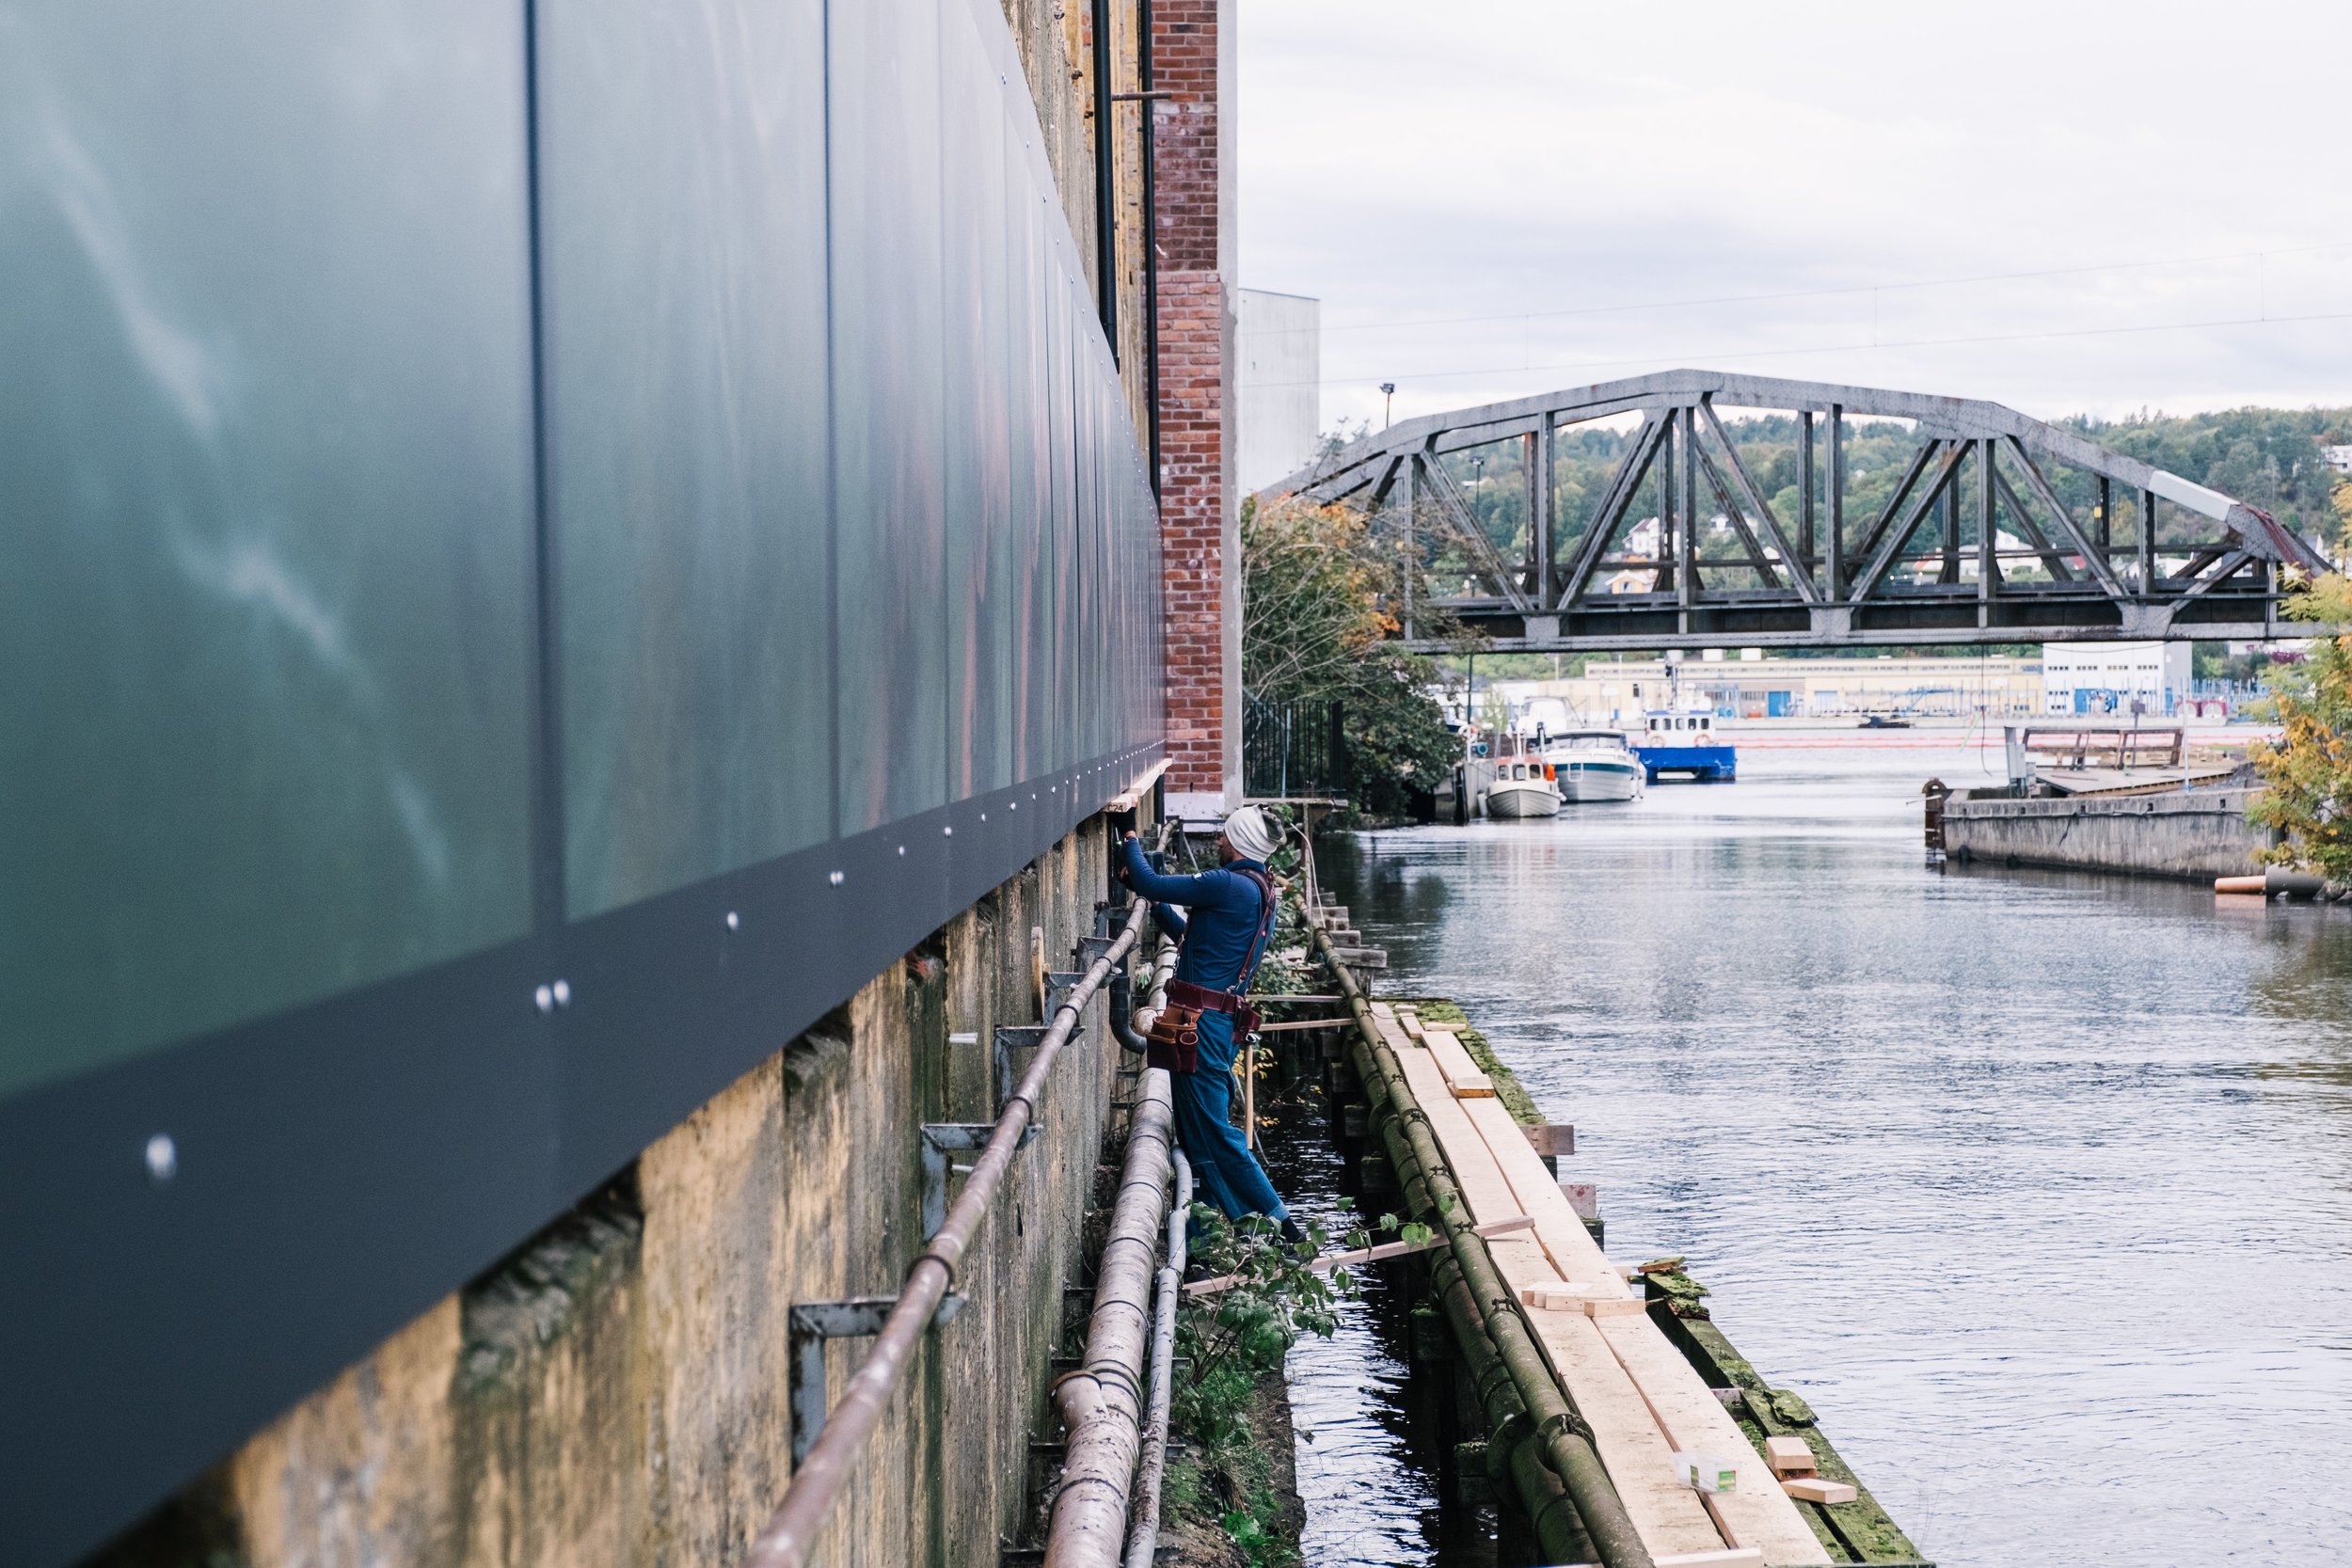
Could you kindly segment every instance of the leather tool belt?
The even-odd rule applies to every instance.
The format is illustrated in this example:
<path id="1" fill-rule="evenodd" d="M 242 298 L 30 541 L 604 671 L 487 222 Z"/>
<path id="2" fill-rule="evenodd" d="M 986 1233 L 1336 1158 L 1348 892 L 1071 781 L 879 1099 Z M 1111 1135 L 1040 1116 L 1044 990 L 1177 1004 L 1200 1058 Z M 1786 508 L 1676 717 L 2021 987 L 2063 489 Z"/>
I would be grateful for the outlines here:
<path id="1" fill-rule="evenodd" d="M 1148 1066 L 1186 1072 L 1199 1071 L 1199 1022 L 1204 1013 L 1222 1013 L 1233 1019 L 1235 1040 L 1259 1028 L 1261 1015 L 1238 995 L 1171 978 L 1166 989 L 1167 1005 L 1154 1020 L 1149 1037 Z"/>
<path id="2" fill-rule="evenodd" d="M 1147 1037 L 1147 1066 L 1177 1072 L 1199 1071 L 1199 1021 L 1204 1012 L 1223 1013 L 1232 1018 L 1235 1043 L 1260 1027 L 1262 1017 L 1239 993 L 1214 990 L 1173 978 L 1166 986 L 1166 1006 L 1155 1019 Z M 1257 927 L 1236 983 L 1245 990 L 1262 959 L 1276 917 L 1278 892 L 1270 878 L 1260 872 L 1235 867 L 1236 872 L 1257 886 L 1261 897 Z"/>

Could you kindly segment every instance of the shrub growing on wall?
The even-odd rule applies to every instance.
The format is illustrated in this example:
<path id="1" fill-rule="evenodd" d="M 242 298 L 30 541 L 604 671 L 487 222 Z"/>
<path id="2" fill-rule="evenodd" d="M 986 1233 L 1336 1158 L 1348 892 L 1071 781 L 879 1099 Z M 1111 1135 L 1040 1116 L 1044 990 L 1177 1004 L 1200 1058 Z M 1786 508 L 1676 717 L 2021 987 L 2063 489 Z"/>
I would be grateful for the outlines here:
<path id="1" fill-rule="evenodd" d="M 2284 835 L 2268 858 L 2280 863 L 2302 864 L 2336 881 L 2352 880 L 2352 634 L 2317 638 L 2306 661 L 2280 668 L 2268 678 L 2282 734 L 2277 743 L 2256 750 L 2253 760 L 2265 787 L 2249 809 L 2251 819 Z M 2352 580 L 2330 574 L 2290 599 L 2287 613 L 2298 619 L 2352 627 Z"/>

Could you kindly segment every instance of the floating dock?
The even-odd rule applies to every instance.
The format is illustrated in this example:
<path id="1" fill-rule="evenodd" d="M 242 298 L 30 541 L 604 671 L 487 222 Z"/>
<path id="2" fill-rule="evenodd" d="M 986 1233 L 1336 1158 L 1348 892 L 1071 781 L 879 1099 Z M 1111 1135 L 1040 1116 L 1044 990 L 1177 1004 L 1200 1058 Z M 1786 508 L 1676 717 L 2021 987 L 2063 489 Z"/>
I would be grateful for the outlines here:
<path id="1" fill-rule="evenodd" d="M 1367 1158 L 1386 1156 L 1411 1216 L 1438 1232 L 1429 1281 L 1487 1420 L 1486 1462 L 1494 1490 L 1517 1495 L 1549 1560 L 1631 1568 L 1776 1568 L 1845 1562 L 1919 1564 L 1917 1550 L 1853 1479 L 1796 1396 L 1769 1389 L 1715 1327 L 1677 1261 L 1645 1272 L 1613 1263 L 1482 1064 L 1452 1027 L 1422 1020 L 1413 1007 L 1372 1000 L 1319 927 L 1315 944 L 1348 1000 L 1355 1027 L 1343 1052 L 1367 1101 Z"/>

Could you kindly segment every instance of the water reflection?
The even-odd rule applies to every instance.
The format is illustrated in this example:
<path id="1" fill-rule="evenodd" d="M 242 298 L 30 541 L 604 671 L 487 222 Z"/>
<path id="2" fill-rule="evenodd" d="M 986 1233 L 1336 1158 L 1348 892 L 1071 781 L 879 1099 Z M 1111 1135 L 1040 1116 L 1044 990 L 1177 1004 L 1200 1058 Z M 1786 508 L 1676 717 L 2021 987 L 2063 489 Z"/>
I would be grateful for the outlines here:
<path id="1" fill-rule="evenodd" d="M 1407 1362 L 1409 1301 L 1401 1269 L 1363 1275 L 1361 1298 L 1340 1304 L 1338 1332 L 1329 1339 L 1306 1338 L 1291 1353 L 1286 1369 L 1296 1434 L 1296 1476 L 1308 1516 L 1302 1542 L 1304 1561 L 1317 1568 L 1380 1568 L 1408 1564 L 1428 1568 L 1496 1568 L 1492 1510 L 1450 1507 L 1441 1501 L 1445 1436 L 1437 1404 L 1452 1392 L 1414 1381 Z M 1343 1175 L 1319 1089 L 1310 1081 L 1267 1106 L 1278 1125 L 1266 1134 L 1266 1154 L 1275 1180 L 1295 1211 L 1341 1235 L 1359 1221 L 1339 1203 Z"/>
<path id="2" fill-rule="evenodd" d="M 2252 905 L 2230 910 L 2197 886 L 2042 872 L 1922 868 L 1916 788 L 1931 772 L 1963 786 L 1999 768 L 1999 754 L 1913 744 L 1896 750 L 1756 748 L 1735 786 L 1662 785 L 1629 806 L 1572 808 L 1559 822 L 1406 830 L 1334 847 L 1326 875 L 1391 956 L 1386 989 L 1447 993 L 1461 1001 L 1555 1118 L 1579 1125 L 1579 1175 L 1599 1182 L 1615 1256 L 1687 1252 L 1736 1341 L 1777 1380 L 1803 1391 L 1899 1521 L 1943 1562 L 2200 1563 L 2282 1549 L 2322 1560 L 2352 1550 L 2352 1502 L 2328 1483 L 2352 1426 L 2352 909 Z"/>

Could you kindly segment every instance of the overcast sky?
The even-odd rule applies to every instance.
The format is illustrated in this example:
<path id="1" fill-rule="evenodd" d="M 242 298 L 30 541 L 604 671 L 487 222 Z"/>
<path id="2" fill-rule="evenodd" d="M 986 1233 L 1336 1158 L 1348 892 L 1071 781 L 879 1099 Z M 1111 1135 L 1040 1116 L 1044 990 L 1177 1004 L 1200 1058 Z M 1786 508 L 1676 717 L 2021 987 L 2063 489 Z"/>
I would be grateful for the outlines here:
<path id="1" fill-rule="evenodd" d="M 1591 5 L 1573 0 L 1239 0 L 1240 281 L 1323 299 L 1322 422 L 1380 415 L 1379 381 L 1395 381 L 1397 418 L 1687 364 L 1997 399 L 2038 416 L 2352 401 L 2352 5 L 2317 3 L 1851 5 Z"/>

